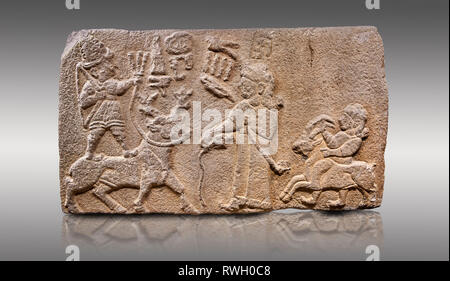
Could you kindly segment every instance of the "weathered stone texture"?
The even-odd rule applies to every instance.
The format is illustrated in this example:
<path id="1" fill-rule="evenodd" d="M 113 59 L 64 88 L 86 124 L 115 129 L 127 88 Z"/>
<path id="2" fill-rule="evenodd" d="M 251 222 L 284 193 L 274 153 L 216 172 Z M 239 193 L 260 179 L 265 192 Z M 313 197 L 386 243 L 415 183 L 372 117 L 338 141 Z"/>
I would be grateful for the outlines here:
<path id="1" fill-rule="evenodd" d="M 245 213 L 287 208 L 338 210 L 379 207 L 382 201 L 384 178 L 384 157 L 388 119 L 388 98 L 385 77 L 383 42 L 375 27 L 338 27 L 324 28 L 214 30 L 159 30 L 155 31 L 83 30 L 70 34 L 62 57 L 59 99 L 59 136 L 61 199 L 63 212 L 75 213 Z"/>

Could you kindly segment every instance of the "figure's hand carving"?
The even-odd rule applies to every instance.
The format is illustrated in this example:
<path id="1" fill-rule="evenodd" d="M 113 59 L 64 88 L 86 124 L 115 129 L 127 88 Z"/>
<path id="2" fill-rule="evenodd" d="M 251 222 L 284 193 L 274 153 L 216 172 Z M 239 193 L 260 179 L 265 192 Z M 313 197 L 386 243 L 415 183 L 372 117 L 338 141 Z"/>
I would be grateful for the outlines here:
<path id="1" fill-rule="evenodd" d="M 274 165 L 273 169 L 276 174 L 281 176 L 282 175 L 290 170 L 291 170 L 291 168 L 289 162 L 284 160 L 280 160 Z"/>
<path id="2" fill-rule="evenodd" d="M 332 155 L 332 153 L 331 149 L 327 148 L 321 148 L 320 151 L 322 152 L 323 156 L 324 157 L 326 158 Z"/>

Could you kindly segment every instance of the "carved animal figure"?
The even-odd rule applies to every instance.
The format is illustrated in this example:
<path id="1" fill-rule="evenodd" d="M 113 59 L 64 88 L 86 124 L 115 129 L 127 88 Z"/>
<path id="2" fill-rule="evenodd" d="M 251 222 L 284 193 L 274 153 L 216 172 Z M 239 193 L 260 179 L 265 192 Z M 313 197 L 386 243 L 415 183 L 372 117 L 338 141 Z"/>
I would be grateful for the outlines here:
<path id="1" fill-rule="evenodd" d="M 152 188 L 167 186 L 176 193 L 180 195 L 182 202 L 182 209 L 187 213 L 197 213 L 196 208 L 186 200 L 184 192 L 185 188 L 172 171 L 170 171 L 169 164 L 170 147 L 159 147 L 152 145 L 143 139 L 137 149 L 137 156 L 130 158 L 126 158 L 122 156 L 106 156 L 99 161 L 88 160 L 85 156 L 79 159 L 70 166 L 69 175 L 65 177 L 66 192 L 65 205 L 70 210 L 77 207 L 73 199 L 74 195 L 82 193 L 94 189 L 93 193 L 114 212 L 124 213 L 128 210 L 112 198 L 109 194 L 114 191 L 123 188 L 132 188 L 139 189 L 139 194 L 134 203 L 135 212 L 140 212 L 144 210 L 143 201 L 148 195 Z"/>

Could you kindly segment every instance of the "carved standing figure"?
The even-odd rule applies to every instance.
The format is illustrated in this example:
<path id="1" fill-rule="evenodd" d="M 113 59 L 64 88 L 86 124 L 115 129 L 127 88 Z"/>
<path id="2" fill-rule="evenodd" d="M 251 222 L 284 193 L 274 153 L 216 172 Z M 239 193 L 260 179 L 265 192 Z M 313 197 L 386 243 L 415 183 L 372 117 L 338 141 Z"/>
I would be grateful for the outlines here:
<path id="1" fill-rule="evenodd" d="M 248 144 L 239 144 L 238 140 L 236 160 L 231 190 L 231 199 L 226 203 L 221 205 L 221 208 L 228 211 L 233 211 L 243 208 L 254 208 L 267 209 L 271 208 L 269 189 L 268 185 L 270 180 L 262 175 L 258 176 L 258 170 L 266 171 L 265 167 L 267 164 L 274 173 L 281 175 L 290 169 L 287 162 L 283 161 L 276 162 L 258 142 L 261 137 L 269 142 L 274 141 L 275 135 L 277 128 L 270 128 L 269 136 L 261 134 L 261 129 L 251 125 L 249 120 L 255 116 L 259 109 L 264 109 L 268 111 L 273 110 L 277 111 L 282 107 L 282 103 L 281 99 L 274 95 L 275 82 L 272 73 L 268 70 L 267 65 L 261 63 L 245 64 L 241 66 L 240 80 L 237 87 L 241 97 L 241 101 L 235 104 L 222 123 L 212 128 L 211 132 L 215 132 L 217 128 L 225 128 L 224 133 L 215 135 L 223 140 L 211 139 L 206 142 L 202 140 L 203 151 L 207 151 L 212 148 L 217 147 L 217 143 L 223 143 L 228 139 L 233 139 L 233 135 L 239 132 L 248 138 Z M 266 188 L 259 186 L 260 189 L 267 190 L 264 200 L 258 200 L 253 198 L 249 198 L 249 190 L 253 185 L 267 185 Z M 236 118 L 240 115 L 244 118 L 243 122 L 239 122 Z M 264 178 L 264 181 L 257 181 L 257 177 Z M 241 186 L 243 182 L 244 184 L 243 193 Z M 251 180 L 256 181 L 252 184 Z"/>
<path id="2" fill-rule="evenodd" d="M 369 130 L 365 126 L 367 118 L 367 112 L 362 105 L 354 103 L 347 106 L 338 121 L 340 129 L 336 134 L 329 132 L 327 128 L 335 128 L 335 122 L 328 115 L 320 115 L 309 122 L 303 134 L 299 140 L 295 142 L 293 148 L 294 152 L 301 154 L 308 158 L 305 163 L 305 174 L 298 175 L 293 177 L 279 196 L 282 201 L 289 202 L 296 191 L 302 189 L 312 191 L 311 197 L 301 196 L 300 199 L 304 204 L 316 204 L 318 198 L 322 191 L 327 190 L 335 190 L 339 191 L 339 198 L 336 200 L 328 200 L 327 205 L 330 207 L 340 207 L 345 206 L 347 196 L 349 189 L 356 188 L 363 194 L 364 200 L 376 191 L 376 185 L 374 181 L 374 170 L 375 164 L 354 160 L 353 157 L 359 150 L 363 141 L 369 135 Z M 319 153 L 312 153 L 319 144 L 325 141 L 326 147 L 321 148 Z M 321 135 L 322 139 L 316 139 L 316 135 Z"/>

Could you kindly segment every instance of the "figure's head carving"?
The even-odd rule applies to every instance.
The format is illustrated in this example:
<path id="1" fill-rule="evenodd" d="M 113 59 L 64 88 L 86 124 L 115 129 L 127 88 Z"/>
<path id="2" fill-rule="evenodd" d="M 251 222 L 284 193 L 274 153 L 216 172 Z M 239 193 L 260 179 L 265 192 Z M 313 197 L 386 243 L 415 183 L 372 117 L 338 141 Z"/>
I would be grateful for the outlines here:
<path id="1" fill-rule="evenodd" d="M 266 89 L 269 91 L 273 91 L 274 87 L 274 78 L 272 74 L 268 69 L 267 65 L 260 63 L 254 64 L 244 64 L 241 69 L 241 80 L 239 85 L 241 89 L 242 94 L 250 97 L 256 94 L 263 94 Z"/>
<path id="2" fill-rule="evenodd" d="M 280 97 L 274 96 L 275 80 L 273 74 L 269 70 L 266 64 L 262 63 L 256 63 L 252 64 L 243 64 L 241 68 L 241 78 L 238 85 L 241 95 L 245 99 L 251 99 L 253 105 L 257 106 L 257 105 L 261 104 L 269 108 L 274 108 L 278 109 L 283 106 L 283 102 Z"/>
<path id="3" fill-rule="evenodd" d="M 84 69 L 88 69 L 99 64 L 105 60 L 107 60 L 113 57 L 113 52 L 108 48 L 104 46 L 104 43 L 92 36 L 90 36 L 82 43 L 80 52 L 81 52 L 82 61 Z"/>
<path id="4" fill-rule="evenodd" d="M 365 126 L 367 119 L 367 112 L 363 106 L 357 103 L 353 103 L 345 107 L 344 111 L 338 121 L 340 126 L 341 130 L 345 131 L 350 130 L 354 130 L 356 136 L 363 138 L 368 136 L 369 131 Z"/>
<path id="5" fill-rule="evenodd" d="M 82 59 L 81 66 L 85 69 L 89 71 L 93 77 L 98 79 L 101 82 L 103 82 L 113 77 L 114 77 L 116 68 L 111 61 L 111 59 L 113 56 L 113 52 L 108 48 L 103 45 L 105 44 L 92 36 L 89 36 L 83 43 L 80 50 Z"/>

